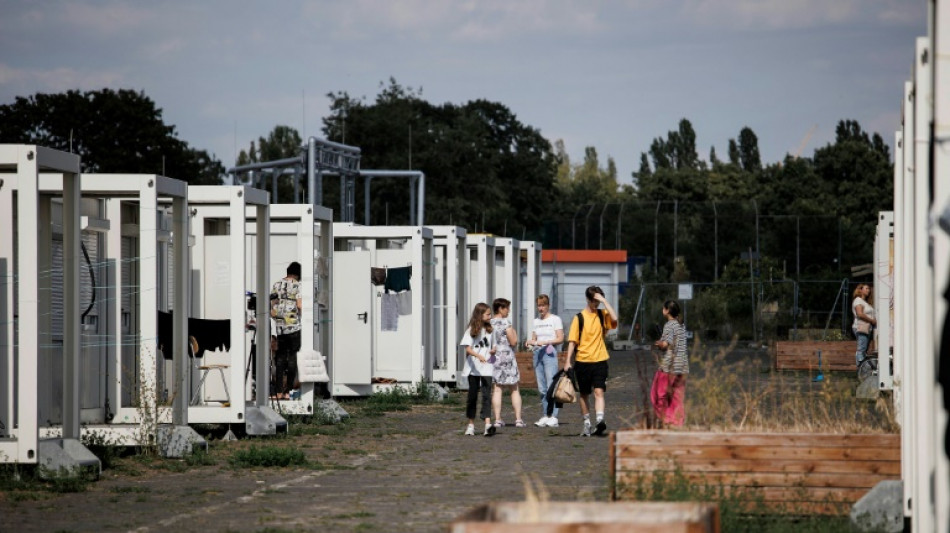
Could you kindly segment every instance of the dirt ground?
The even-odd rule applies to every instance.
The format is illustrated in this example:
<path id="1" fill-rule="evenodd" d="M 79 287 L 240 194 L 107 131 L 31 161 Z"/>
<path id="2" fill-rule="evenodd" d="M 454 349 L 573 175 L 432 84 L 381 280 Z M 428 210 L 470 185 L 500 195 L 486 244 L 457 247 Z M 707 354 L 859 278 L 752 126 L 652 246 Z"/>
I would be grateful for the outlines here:
<path id="1" fill-rule="evenodd" d="M 581 416 L 576 403 L 562 410 L 559 428 L 537 428 L 531 424 L 541 415 L 538 395 L 526 397 L 524 418 L 530 427 L 518 429 L 508 425 L 491 438 L 464 436 L 464 393 L 454 391 L 446 403 L 413 406 L 409 411 L 388 412 L 381 416 L 363 416 L 355 403 L 350 421 L 334 426 L 312 426 L 306 434 L 250 439 L 235 442 L 212 441 L 209 465 L 193 465 L 177 460 L 124 457 L 81 493 L 0 491 L 0 530 L 5 531 L 381 531 L 444 532 L 452 520 L 473 507 L 492 501 L 523 501 L 526 497 L 526 480 L 540 488 L 542 498 L 558 501 L 606 501 L 610 492 L 608 438 L 580 438 Z M 632 426 L 641 389 L 635 358 L 653 359 L 648 351 L 613 352 L 607 394 L 608 430 Z M 250 445 L 292 447 L 304 451 L 310 464 L 306 467 L 239 469 L 228 464 L 227 456 Z M 502 417 L 510 424 L 515 421 L 507 395 Z"/>

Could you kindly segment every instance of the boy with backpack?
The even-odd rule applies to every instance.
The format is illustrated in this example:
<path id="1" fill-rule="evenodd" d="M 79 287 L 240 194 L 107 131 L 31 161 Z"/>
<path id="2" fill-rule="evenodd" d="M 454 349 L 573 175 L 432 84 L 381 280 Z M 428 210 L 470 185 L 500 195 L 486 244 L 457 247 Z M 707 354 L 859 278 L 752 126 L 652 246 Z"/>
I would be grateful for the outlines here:
<path id="1" fill-rule="evenodd" d="M 574 368 L 580 395 L 580 405 L 583 417 L 583 429 L 580 436 L 592 436 L 588 399 L 592 391 L 594 396 L 595 424 L 594 435 L 601 436 L 606 432 L 606 424 L 604 420 L 606 381 L 608 377 L 608 363 L 609 355 L 605 342 L 606 332 L 618 326 L 618 318 L 616 312 L 605 298 L 603 290 L 597 286 L 590 286 L 585 291 L 587 307 L 576 315 L 572 323 L 568 337 L 567 355 L 564 370 L 569 370 L 572 366 L 571 362 L 576 353 Z M 598 309 L 602 302 L 606 310 Z"/>

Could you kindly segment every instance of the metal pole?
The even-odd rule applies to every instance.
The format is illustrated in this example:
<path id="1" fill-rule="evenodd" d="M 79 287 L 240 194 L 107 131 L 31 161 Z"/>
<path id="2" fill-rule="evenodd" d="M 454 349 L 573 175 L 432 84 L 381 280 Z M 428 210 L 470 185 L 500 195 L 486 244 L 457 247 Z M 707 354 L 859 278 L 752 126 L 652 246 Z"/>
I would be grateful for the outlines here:
<path id="1" fill-rule="evenodd" d="M 673 243 L 673 268 L 675 272 L 675 266 L 677 262 L 677 237 L 678 215 L 678 200 L 674 200 L 674 220 Z"/>
<path id="2" fill-rule="evenodd" d="M 800 281 L 800 216 L 796 216 L 796 281 Z"/>
<path id="3" fill-rule="evenodd" d="M 307 171 L 308 193 L 308 203 L 315 206 L 317 205 L 321 205 L 320 200 L 317 195 L 316 170 L 316 163 L 315 159 L 316 155 L 315 139 L 312 137 L 308 139 L 307 152 Z"/>
<path id="4" fill-rule="evenodd" d="M 752 304 L 753 340 L 757 342 L 756 311 L 756 301 L 754 281 L 754 276 L 752 262 L 753 261 L 752 248 L 749 247 L 750 284 L 750 288 Z"/>
<path id="5" fill-rule="evenodd" d="M 712 203 L 714 211 L 714 280 L 718 282 L 718 214 L 717 207 L 715 201 Z"/>
<path id="6" fill-rule="evenodd" d="M 371 183 L 372 176 L 364 176 L 364 224 L 367 226 L 371 225 L 370 222 L 370 191 Z"/>
<path id="7" fill-rule="evenodd" d="M 654 254 L 653 258 L 654 262 L 654 270 L 655 276 L 658 272 L 658 214 L 661 204 L 660 200 L 657 203 L 657 208 L 655 214 L 655 231 Z"/>
<path id="8" fill-rule="evenodd" d="M 621 248 L 622 234 L 621 230 L 622 226 L 622 212 L 625 204 L 621 201 L 618 217 L 617 234 L 615 238 L 615 249 L 620 250 Z"/>
<path id="9" fill-rule="evenodd" d="M 589 249 L 589 218 L 596 204 L 591 204 L 587 214 L 585 217 L 585 249 Z"/>
<path id="10" fill-rule="evenodd" d="M 600 234 L 599 237 L 599 249 L 603 251 L 603 220 L 605 212 L 610 203 L 605 203 L 600 216 L 600 221 L 599 230 Z"/>
<path id="11" fill-rule="evenodd" d="M 755 212 L 755 238 L 756 244 L 755 249 L 757 256 L 760 252 L 759 243 L 760 243 L 759 238 L 759 215 L 756 201 L 752 200 L 754 206 Z"/>

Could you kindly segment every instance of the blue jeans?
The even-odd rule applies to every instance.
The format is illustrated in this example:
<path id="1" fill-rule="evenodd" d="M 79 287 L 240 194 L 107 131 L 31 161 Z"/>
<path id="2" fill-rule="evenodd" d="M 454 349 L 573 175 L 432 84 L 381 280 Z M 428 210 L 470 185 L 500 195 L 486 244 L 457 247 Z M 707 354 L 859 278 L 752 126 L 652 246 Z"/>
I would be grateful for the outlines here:
<path id="1" fill-rule="evenodd" d="M 546 354 L 546 350 L 547 346 L 542 346 L 534 350 L 533 364 L 535 369 L 539 392 L 541 393 L 542 413 L 542 417 L 546 416 L 548 406 L 547 401 L 547 392 L 553 381 L 553 376 L 557 373 L 558 365 L 557 351 L 555 349 L 553 354 Z M 552 416 L 557 419 L 558 408 L 553 406 Z"/>
<path id="2" fill-rule="evenodd" d="M 870 334 L 860 333 L 855 330 L 853 330 L 857 340 L 856 361 L 856 365 L 860 365 L 867 356 L 867 352 L 870 341 Z"/>

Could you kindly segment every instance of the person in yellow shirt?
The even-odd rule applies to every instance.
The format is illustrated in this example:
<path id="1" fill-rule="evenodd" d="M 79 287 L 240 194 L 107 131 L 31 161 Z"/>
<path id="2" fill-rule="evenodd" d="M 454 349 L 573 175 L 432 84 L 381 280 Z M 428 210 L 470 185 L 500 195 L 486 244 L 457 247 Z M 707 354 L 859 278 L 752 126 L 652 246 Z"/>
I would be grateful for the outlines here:
<path id="1" fill-rule="evenodd" d="M 590 411 L 588 401 L 589 396 L 593 391 L 596 420 L 594 435 L 601 436 L 606 432 L 606 424 L 604 420 L 606 381 L 608 377 L 608 363 L 609 355 L 605 342 L 606 333 L 618 326 L 618 317 L 616 312 L 606 299 L 603 290 L 597 286 L 590 286 L 585 291 L 587 307 L 575 316 L 569 332 L 567 354 L 564 367 L 565 372 L 570 369 L 574 358 L 574 369 L 580 395 L 580 405 L 583 417 L 583 430 L 580 436 L 591 436 Z M 604 311 L 599 309 L 600 304 L 604 305 Z"/>

